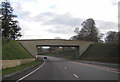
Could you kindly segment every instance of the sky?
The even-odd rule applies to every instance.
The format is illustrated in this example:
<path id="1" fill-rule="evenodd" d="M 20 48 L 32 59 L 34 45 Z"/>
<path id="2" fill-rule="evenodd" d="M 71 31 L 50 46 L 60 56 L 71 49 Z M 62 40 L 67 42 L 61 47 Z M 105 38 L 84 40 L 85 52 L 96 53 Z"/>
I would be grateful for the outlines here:
<path id="1" fill-rule="evenodd" d="M 20 38 L 18 39 L 54 39 L 55 37 L 59 37 L 62 39 L 68 39 L 73 36 L 75 35 L 74 31 L 77 26 L 80 30 L 82 28 L 81 23 L 87 19 L 90 18 L 94 19 L 96 24 L 96 27 L 99 29 L 100 33 L 105 33 L 109 31 L 117 31 L 118 29 L 118 1 L 120 0 L 7 0 L 11 2 L 11 6 L 12 6 L 14 10 L 14 15 L 15 13 L 18 17 L 17 19 L 22 30 L 21 31 L 21 32 L 23 36 Z M 5 0 L 0 0 L 3 1 Z"/>

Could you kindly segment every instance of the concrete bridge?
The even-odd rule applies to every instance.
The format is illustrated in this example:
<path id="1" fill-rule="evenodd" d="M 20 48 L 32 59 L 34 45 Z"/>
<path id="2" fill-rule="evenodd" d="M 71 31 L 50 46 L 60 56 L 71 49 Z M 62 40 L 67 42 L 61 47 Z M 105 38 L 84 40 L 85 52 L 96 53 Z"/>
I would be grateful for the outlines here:
<path id="1" fill-rule="evenodd" d="M 32 39 L 28 40 L 18 40 L 22 45 L 33 57 L 37 57 L 37 48 L 38 44 L 40 46 L 48 46 L 63 47 L 76 47 L 77 53 L 76 54 L 76 58 L 80 57 L 91 44 L 93 44 L 93 42 L 83 41 L 77 41 L 71 40 L 57 39 Z"/>

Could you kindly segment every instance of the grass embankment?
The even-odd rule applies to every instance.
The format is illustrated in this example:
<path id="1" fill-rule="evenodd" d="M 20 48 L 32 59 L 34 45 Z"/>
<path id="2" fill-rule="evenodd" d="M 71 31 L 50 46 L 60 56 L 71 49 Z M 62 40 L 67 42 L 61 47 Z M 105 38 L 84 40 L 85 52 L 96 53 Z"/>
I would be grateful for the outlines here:
<path id="1" fill-rule="evenodd" d="M 23 64 L 19 66 L 7 68 L 2 70 L 2 76 L 4 76 L 4 75 L 12 73 L 23 69 L 27 67 L 32 67 L 32 66 L 37 64 L 38 63 L 40 62 L 38 61 L 33 61 L 35 62 L 26 63 L 28 64 Z"/>
<path id="2" fill-rule="evenodd" d="M 25 59 L 32 58 L 32 56 L 19 44 L 20 43 L 14 40 L 9 41 L 9 42 L 6 40 L 2 40 L 2 60 L 10 60 L 21 59 Z"/>
<path id="3" fill-rule="evenodd" d="M 120 52 L 120 51 L 118 47 L 120 44 L 114 43 L 109 44 L 111 43 L 107 44 L 108 43 L 96 43 L 92 45 L 86 50 L 86 52 L 78 59 L 85 60 L 96 61 L 101 62 L 116 63 L 120 63 L 118 60 L 120 59 L 120 57 L 119 59 L 120 55 L 119 57 L 120 54 L 117 54 Z"/>
<path id="4" fill-rule="evenodd" d="M 29 54 L 30 53 L 26 51 L 21 45 L 22 44 L 18 44 L 20 43 L 14 40 L 9 41 L 9 42 L 6 40 L 2 40 L 2 60 L 12 60 L 23 59 L 34 58 Z M 19 66 L 7 68 L 6 69 L 2 69 L 2 74 L 3 76 L 7 74 L 21 70 L 28 67 L 32 67 L 32 66 L 37 64 L 38 63 L 42 61 L 41 59 L 38 59 L 38 61 L 31 62 L 29 63 L 23 64 Z"/>

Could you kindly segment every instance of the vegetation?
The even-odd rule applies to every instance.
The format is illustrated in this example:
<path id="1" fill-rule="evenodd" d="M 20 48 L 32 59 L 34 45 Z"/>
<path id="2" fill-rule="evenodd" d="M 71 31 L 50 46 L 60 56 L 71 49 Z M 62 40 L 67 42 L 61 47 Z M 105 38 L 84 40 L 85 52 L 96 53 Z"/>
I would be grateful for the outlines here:
<path id="1" fill-rule="evenodd" d="M 106 35 L 105 42 L 108 43 L 115 43 L 120 42 L 120 31 L 118 32 L 113 31 L 109 31 L 108 33 L 107 31 L 107 37 Z"/>
<path id="2" fill-rule="evenodd" d="M 70 38 L 70 39 L 75 40 L 91 41 L 94 42 L 99 42 L 101 43 L 96 43 L 90 46 L 87 50 L 79 59 L 88 60 L 95 61 L 104 62 L 119 63 L 120 63 L 120 62 L 117 62 L 120 60 L 120 56 L 118 54 L 120 51 L 118 47 L 120 46 L 120 31 L 116 32 L 117 31 L 111 31 L 107 32 L 107 35 L 104 40 L 105 42 L 104 44 L 103 41 L 100 39 L 102 38 L 104 34 L 101 33 L 100 35 L 97 26 L 96 28 L 95 21 L 92 19 L 90 18 L 88 19 L 83 22 L 82 23 L 81 25 L 82 27 L 80 31 L 79 28 L 75 28 L 75 31 L 74 31 L 77 35 Z"/>
<path id="3" fill-rule="evenodd" d="M 118 48 L 120 45 L 120 44 L 116 43 L 96 43 L 92 45 L 82 54 L 83 55 L 79 57 L 81 58 L 77 58 L 80 60 L 94 61 L 101 62 L 114 63 L 120 63 L 119 61 L 120 59 L 120 57 L 118 53 L 120 53 L 120 50 L 117 50 L 120 48 Z M 76 59 L 75 57 L 76 55 L 76 51 L 74 50 L 70 50 L 72 51 L 66 51 L 57 53 L 57 52 L 52 53 L 50 52 L 46 54 L 43 55 L 46 55 L 58 57 L 62 57 L 72 59 Z"/>
<path id="4" fill-rule="evenodd" d="M 18 71 L 27 67 L 31 67 L 37 64 L 38 63 L 40 62 L 38 61 L 33 61 L 35 62 L 31 62 L 29 63 L 23 64 L 19 66 L 7 68 L 2 70 L 2 76 L 6 75 L 7 74 L 8 74 Z"/>
<path id="5" fill-rule="evenodd" d="M 99 36 L 99 33 L 98 29 L 95 24 L 95 21 L 91 18 L 88 19 L 83 22 L 81 23 L 83 24 L 81 24 L 83 28 L 82 27 L 80 31 L 79 28 L 75 28 L 75 31 L 74 31 L 77 35 L 70 38 L 73 40 L 80 40 L 89 41 L 98 42 L 102 36 L 102 33 L 101 35 L 100 33 L 101 36 Z"/>
<path id="6" fill-rule="evenodd" d="M 62 57 L 66 58 L 75 59 L 76 58 L 76 54 L 75 50 L 70 51 L 58 52 L 50 53 L 50 52 L 46 54 L 43 55 L 45 55 L 58 57 Z"/>
<path id="7" fill-rule="evenodd" d="M 78 59 L 89 60 L 93 61 L 106 62 L 115 63 L 119 63 L 118 59 L 119 60 L 120 59 L 118 54 L 120 51 L 119 49 L 118 51 L 118 46 L 120 46 L 120 44 L 114 43 L 96 43 L 92 45 L 86 50 L 86 52 Z"/>
<path id="8" fill-rule="evenodd" d="M 32 56 L 19 44 L 20 43 L 14 40 L 12 40 L 9 42 L 5 40 L 2 40 L 2 59 L 5 60 L 10 60 L 19 59 L 23 59 L 32 58 Z"/>
<path id="9" fill-rule="evenodd" d="M 11 6 L 10 2 L 7 1 L 7 0 L 3 2 L 2 1 L 0 8 L 1 6 L 0 10 L 0 14 L 1 14 L 0 18 L 2 21 L 2 37 L 3 37 L 7 40 L 15 40 L 17 38 L 22 36 L 20 32 L 19 32 L 21 29 L 17 20 L 14 19 L 18 16 L 16 15 L 14 15 L 13 12 L 13 8 Z"/>

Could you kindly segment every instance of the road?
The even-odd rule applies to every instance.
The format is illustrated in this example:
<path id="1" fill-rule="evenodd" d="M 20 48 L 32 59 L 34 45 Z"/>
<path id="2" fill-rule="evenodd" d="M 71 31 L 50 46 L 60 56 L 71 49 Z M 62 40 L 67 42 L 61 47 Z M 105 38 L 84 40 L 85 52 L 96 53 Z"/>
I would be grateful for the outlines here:
<path id="1" fill-rule="evenodd" d="M 21 75 L 18 75 L 10 79 L 19 81 L 22 80 L 118 80 L 118 70 L 116 69 L 100 66 L 89 64 L 78 62 L 73 61 L 65 59 L 66 58 L 60 58 L 52 57 L 48 56 L 47 59 L 44 59 L 44 63 L 40 66 L 39 66 L 36 68 L 35 68 L 31 71 Z"/>

